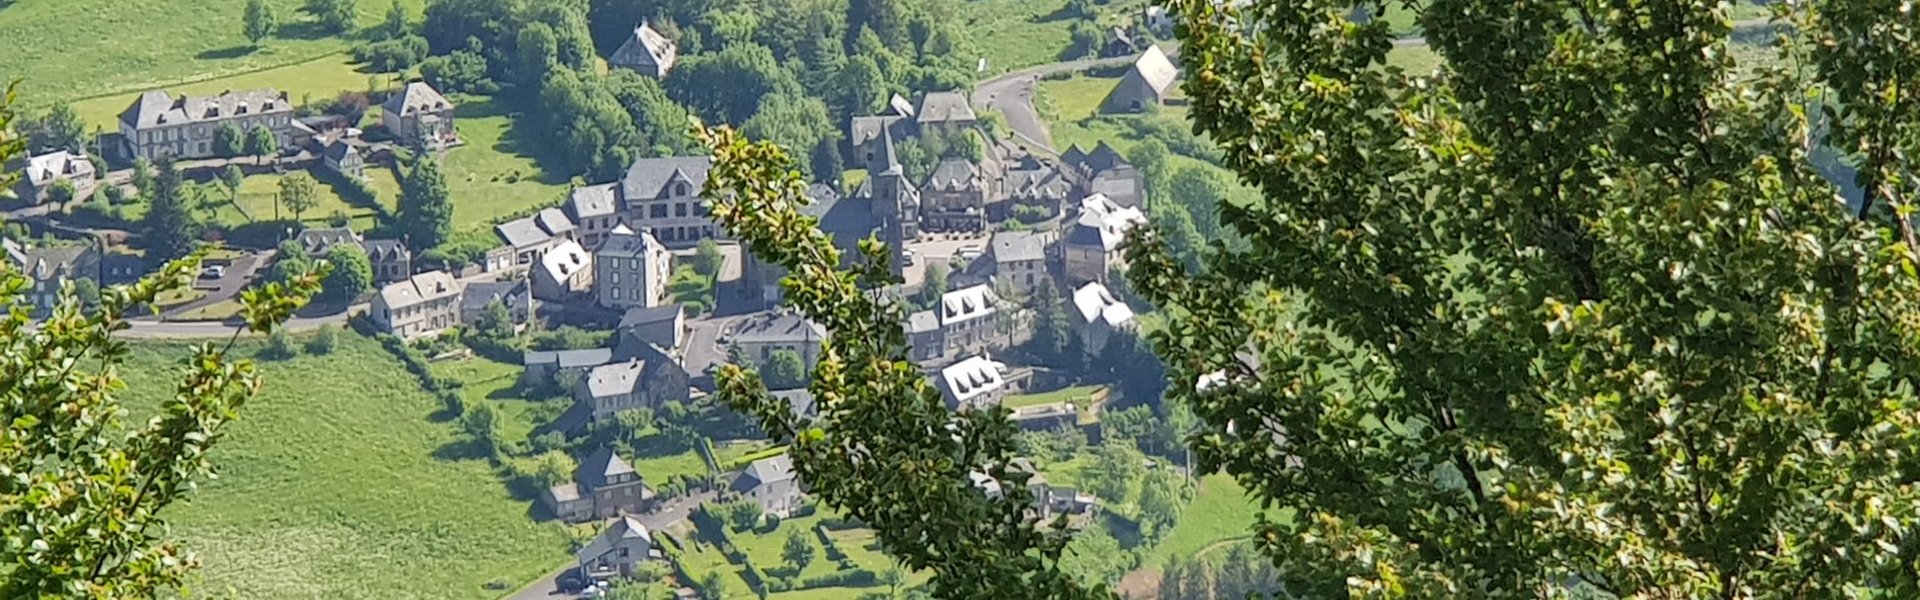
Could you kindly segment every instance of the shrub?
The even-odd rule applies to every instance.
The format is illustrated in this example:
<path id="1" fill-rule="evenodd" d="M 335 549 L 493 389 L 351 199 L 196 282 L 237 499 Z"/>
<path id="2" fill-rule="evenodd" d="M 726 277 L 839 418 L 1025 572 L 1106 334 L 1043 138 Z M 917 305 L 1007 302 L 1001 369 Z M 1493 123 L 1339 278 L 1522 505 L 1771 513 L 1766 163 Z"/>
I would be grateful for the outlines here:
<path id="1" fill-rule="evenodd" d="M 861 569 L 843 570 L 803 579 L 799 585 L 799 589 L 809 589 L 827 587 L 861 587 L 873 585 L 878 582 L 878 576 L 873 570 Z"/>
<path id="2" fill-rule="evenodd" d="M 267 347 L 261 351 L 259 357 L 270 360 L 285 360 L 290 359 L 297 355 L 297 351 L 290 337 L 283 327 L 274 329 L 269 336 Z"/>
<path id="3" fill-rule="evenodd" d="M 1052 211 L 1045 207 L 1028 205 L 1016 205 L 1012 207 L 1012 216 L 1018 221 L 1029 224 L 1043 222 L 1052 216 Z"/>
<path id="4" fill-rule="evenodd" d="M 306 348 L 308 353 L 316 355 L 323 355 L 330 354 L 335 348 L 338 342 L 339 333 L 338 328 L 331 324 L 325 324 L 318 329 L 313 339 L 309 341 Z"/>

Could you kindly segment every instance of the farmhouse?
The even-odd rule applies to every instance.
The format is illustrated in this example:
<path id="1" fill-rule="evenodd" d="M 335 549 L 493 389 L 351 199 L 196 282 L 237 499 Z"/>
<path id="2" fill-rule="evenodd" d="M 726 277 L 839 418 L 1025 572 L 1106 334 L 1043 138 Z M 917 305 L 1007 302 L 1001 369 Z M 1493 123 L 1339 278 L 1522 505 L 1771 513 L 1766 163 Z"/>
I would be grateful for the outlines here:
<path id="1" fill-rule="evenodd" d="M 622 223 L 637 231 L 650 230 L 657 240 L 669 247 L 689 247 L 703 239 L 724 239 L 724 231 L 711 217 L 706 201 L 701 197 L 712 162 L 710 157 L 662 157 L 637 159 L 618 183 L 604 183 L 576 189 L 569 197 L 567 212 L 582 222 L 582 234 L 596 241 Z"/>
<path id="2" fill-rule="evenodd" d="M 382 287 L 373 300 L 370 312 L 374 323 L 383 331 L 409 339 L 433 335 L 460 322 L 460 288 L 451 275 L 444 271 L 430 271 Z"/>
<path id="3" fill-rule="evenodd" d="M 384 284 L 403 280 L 411 275 L 411 251 L 396 239 L 366 240 L 346 226 L 334 228 L 307 228 L 298 233 L 295 239 L 310 258 L 322 258 L 335 246 L 341 244 L 354 244 L 360 246 L 369 259 L 376 282 Z"/>
<path id="4" fill-rule="evenodd" d="M 1102 103 L 1101 111 L 1113 113 L 1143 112 L 1149 107 L 1162 106 L 1173 90 L 1172 86 L 1178 74 L 1178 70 L 1169 58 L 1156 46 L 1148 45 L 1147 49 L 1137 59 Z"/>
<path id="5" fill-rule="evenodd" d="M 291 145 L 293 138 L 293 106 L 285 92 L 272 89 L 229 91 L 210 96 L 183 96 L 177 99 L 162 91 L 145 92 L 120 115 L 120 130 L 128 157 L 156 160 L 163 156 L 189 159 L 213 157 L 217 150 L 213 145 L 215 131 L 227 124 L 246 132 L 259 125 L 273 133 L 277 141 L 276 150 Z"/>
<path id="6" fill-rule="evenodd" d="M 620 457 L 609 447 L 602 447 L 583 460 L 575 470 L 572 481 L 550 486 L 542 495 L 542 499 L 552 513 L 562 521 L 579 522 L 594 519 L 603 519 L 619 515 L 640 513 L 648 508 L 656 497 L 655 493 L 629 463 Z"/>
<path id="7" fill-rule="evenodd" d="M 775 456 L 760 459 L 751 463 L 732 484 L 730 490 L 752 500 L 759 505 L 763 513 L 783 518 L 790 516 L 802 503 L 803 496 L 789 456 L 783 453 Z"/>
<path id="8" fill-rule="evenodd" d="M 627 69 L 655 79 L 663 79 L 669 74 L 677 59 L 677 44 L 658 32 L 643 20 L 621 46 L 608 60 L 609 67 Z"/>
<path id="9" fill-rule="evenodd" d="M 474 324 L 492 302 L 500 302 L 507 310 L 508 315 L 513 323 L 524 323 L 533 310 L 529 287 L 525 281 L 494 281 L 467 283 L 463 289 L 461 307 L 461 323 Z"/>
<path id="10" fill-rule="evenodd" d="M 623 516 L 605 529 L 589 543 L 575 552 L 580 575 L 590 581 L 608 580 L 617 577 L 625 578 L 634 576 L 634 566 L 645 560 L 661 558 L 661 553 L 655 546 L 651 531 L 637 517 Z"/>
<path id="11" fill-rule="evenodd" d="M 456 107 L 437 90 L 426 82 L 409 82 L 401 91 L 392 95 L 382 106 L 382 124 L 394 138 L 406 144 L 419 143 L 428 148 L 444 147 L 456 140 L 454 121 Z"/>

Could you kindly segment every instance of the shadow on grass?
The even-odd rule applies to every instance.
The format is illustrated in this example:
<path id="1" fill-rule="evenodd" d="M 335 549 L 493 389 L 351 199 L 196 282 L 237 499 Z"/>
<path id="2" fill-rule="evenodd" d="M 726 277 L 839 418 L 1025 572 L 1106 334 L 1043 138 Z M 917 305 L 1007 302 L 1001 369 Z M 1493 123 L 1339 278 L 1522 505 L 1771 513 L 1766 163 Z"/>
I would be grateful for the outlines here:
<path id="1" fill-rule="evenodd" d="M 488 457 L 487 449 L 481 442 L 466 435 L 462 435 L 459 439 L 446 443 L 435 450 L 432 454 L 434 458 L 445 461 L 484 460 Z M 437 412 L 434 420 L 439 421 Z"/>
<path id="2" fill-rule="evenodd" d="M 195 58 L 201 60 L 221 60 L 238 58 L 253 53 L 259 48 L 243 45 L 224 48 L 204 50 L 196 54 Z"/>
<path id="3" fill-rule="evenodd" d="M 445 423 L 453 421 L 459 417 L 459 413 L 448 407 L 443 407 L 431 413 L 428 417 L 430 422 L 437 423 Z"/>
<path id="4" fill-rule="evenodd" d="M 1035 23 L 1047 23 L 1065 20 L 1075 20 L 1083 18 L 1071 10 L 1072 6 L 1071 2 L 1063 5 L 1059 8 L 1049 13 L 1043 14 L 1036 14 L 1030 17 L 1029 21 Z"/>
<path id="5" fill-rule="evenodd" d="M 333 37 L 335 34 L 316 21 L 302 21 L 284 24 L 276 29 L 274 37 L 278 39 L 297 40 L 316 40 Z"/>

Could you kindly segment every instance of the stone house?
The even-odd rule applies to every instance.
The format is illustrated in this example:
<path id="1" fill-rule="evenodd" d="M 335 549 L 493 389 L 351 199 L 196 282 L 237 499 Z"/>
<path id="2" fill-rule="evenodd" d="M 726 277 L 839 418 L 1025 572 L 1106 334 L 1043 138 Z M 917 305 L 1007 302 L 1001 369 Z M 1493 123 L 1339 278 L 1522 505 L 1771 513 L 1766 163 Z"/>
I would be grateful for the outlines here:
<path id="1" fill-rule="evenodd" d="M 823 343 L 828 333 L 824 327 L 796 313 L 783 311 L 762 314 L 747 320 L 738 325 L 730 344 L 742 357 L 762 365 L 768 364 L 774 352 L 783 350 L 796 352 L 809 371 L 817 364 Z"/>
<path id="2" fill-rule="evenodd" d="M 246 132 L 261 125 L 275 135 L 278 149 L 292 145 L 294 107 L 285 92 L 271 88 L 244 91 L 229 91 L 210 96 L 183 96 L 177 99 L 162 91 L 145 92 L 119 116 L 119 127 L 127 157 L 156 160 L 163 156 L 187 159 L 207 158 L 215 155 L 214 134 L 221 126 L 231 124 Z"/>
<path id="3" fill-rule="evenodd" d="M 382 287 L 372 302 L 370 313 L 373 321 L 380 330 L 408 339 L 431 336 L 460 323 L 460 304 L 461 290 L 456 280 L 446 271 L 430 271 Z"/>
<path id="4" fill-rule="evenodd" d="M 344 139 L 337 139 L 326 145 L 321 152 L 321 161 L 324 168 L 345 177 L 358 178 L 364 178 L 365 159 L 357 147 Z"/>
<path id="5" fill-rule="evenodd" d="M 532 289 L 534 298 L 545 301 L 566 302 L 581 294 L 589 292 L 592 288 L 594 273 L 593 256 L 575 241 L 567 240 L 540 255 L 538 263 L 532 271 Z"/>
<path id="6" fill-rule="evenodd" d="M 101 282 L 102 255 L 94 245 L 46 246 L 29 247 L 10 240 L 0 240 L 9 261 L 28 281 L 28 286 L 23 293 L 23 299 L 32 307 L 35 314 L 46 314 L 57 305 L 62 287 L 69 282 L 85 279 L 97 283 Z"/>
<path id="7" fill-rule="evenodd" d="M 678 304 L 671 303 L 650 307 L 639 307 L 629 308 L 623 315 L 618 325 L 618 330 L 622 336 L 631 336 L 642 342 L 656 345 L 662 348 L 678 348 L 683 342 L 687 327 L 684 308 Z"/>
<path id="8" fill-rule="evenodd" d="M 576 227 L 562 210 L 547 208 L 532 215 L 500 224 L 495 227 L 496 236 L 507 246 L 513 249 L 515 265 L 532 265 L 548 251 L 575 238 Z"/>
<path id="9" fill-rule="evenodd" d="M 1156 46 L 1148 45 L 1101 104 L 1101 111 L 1109 113 L 1138 113 L 1164 104 L 1174 90 L 1173 85 L 1178 75 L 1178 69 L 1168 57 Z"/>
<path id="10" fill-rule="evenodd" d="M 357 244 L 365 252 L 372 266 L 372 273 L 377 283 L 385 284 L 404 280 L 411 276 L 411 252 L 400 241 L 388 239 L 376 240 L 365 240 L 357 233 L 346 227 L 330 228 L 310 228 L 300 231 L 295 238 L 310 258 L 323 258 L 333 246 L 345 243 Z"/>
<path id="11" fill-rule="evenodd" d="M 1112 270 L 1125 264 L 1120 247 L 1124 241 L 1127 231 L 1148 221 L 1139 209 L 1120 207 L 1101 194 L 1094 194 L 1083 199 L 1077 216 L 1061 243 L 1061 250 L 1066 284 L 1076 286 L 1090 281 L 1107 282 Z"/>
<path id="12" fill-rule="evenodd" d="M 1066 167 L 1043 162 L 1029 157 L 1009 165 L 1002 182 L 1002 196 L 989 204 L 988 218 L 996 222 L 1016 218 L 1015 208 L 1023 206 L 1041 209 L 1048 218 L 1056 217 L 1062 212 L 1069 201 L 1076 200 L 1078 188 L 1065 171 Z"/>
<path id="13" fill-rule="evenodd" d="M 992 277 L 996 289 L 1012 290 L 1023 296 L 1030 296 L 1039 286 L 1052 284 L 1053 279 L 1048 267 L 1054 236 L 1052 232 L 1012 231 L 994 233 L 987 252 L 991 258 Z"/>
<path id="14" fill-rule="evenodd" d="M 851 118 L 848 138 L 856 160 L 863 164 L 871 163 L 875 160 L 879 142 L 883 136 L 890 136 L 896 141 L 910 138 L 918 134 L 915 116 L 918 107 L 897 93 L 891 96 L 887 104 L 879 114 L 868 116 L 855 116 Z"/>
<path id="15" fill-rule="evenodd" d="M 644 19 L 608 60 L 609 67 L 627 69 L 655 79 L 665 79 L 677 60 L 677 44 L 654 29 Z"/>
<path id="16" fill-rule="evenodd" d="M 791 516 L 802 504 L 804 496 L 794 472 L 790 457 L 784 453 L 754 461 L 735 479 L 729 490 L 758 504 L 764 514 L 785 518 Z"/>
<path id="17" fill-rule="evenodd" d="M 410 145 L 418 141 L 430 148 L 443 147 L 457 140 L 457 135 L 454 127 L 456 107 L 428 83 L 415 81 L 408 83 L 402 90 L 390 96 L 382 105 L 382 124 L 399 143 Z"/>
<path id="18" fill-rule="evenodd" d="M 1071 146 L 1062 156 L 1063 164 L 1075 172 L 1078 183 L 1075 192 L 1082 197 L 1095 194 L 1102 194 L 1119 207 L 1145 209 L 1145 180 L 1138 170 L 1107 143 L 1102 140 L 1089 152 L 1084 152 L 1076 146 Z"/>
<path id="19" fill-rule="evenodd" d="M 925 231 L 946 232 L 980 232 L 986 229 L 989 199 L 995 196 L 992 184 L 977 167 L 964 159 L 949 157 L 941 160 L 920 190 L 921 207 L 920 228 Z"/>
<path id="20" fill-rule="evenodd" d="M 1133 331 L 1135 326 L 1134 313 L 1128 305 L 1114 296 L 1102 283 L 1095 281 L 1086 284 L 1075 290 L 1072 297 L 1073 310 L 1068 312 L 1078 332 L 1084 352 L 1090 356 L 1098 356 L 1114 336 Z"/>
<path id="21" fill-rule="evenodd" d="M 74 188 L 74 199 L 84 199 L 92 194 L 97 184 L 97 175 L 93 164 L 85 155 L 63 151 L 56 151 L 27 158 L 24 170 L 15 188 L 16 194 L 21 200 L 29 204 L 37 204 L 45 201 L 48 190 L 59 181 L 68 181 Z"/>
<path id="22" fill-rule="evenodd" d="M 1103 58 L 1112 58 L 1132 55 L 1141 51 L 1138 45 L 1144 42 L 1137 35 L 1126 28 L 1117 25 L 1109 28 L 1099 54 Z"/>
<path id="23" fill-rule="evenodd" d="M 605 183 L 574 188 L 570 193 L 567 211 L 577 228 L 577 237 L 585 247 L 598 248 L 609 232 L 624 223 L 624 218 L 619 209 L 619 183 Z"/>
<path id="24" fill-rule="evenodd" d="M 584 373 L 593 368 L 614 362 L 614 351 L 610 348 L 585 349 L 549 351 L 527 351 L 523 353 L 523 366 L 522 383 L 528 385 L 543 385 L 557 381 L 561 372 L 570 371 Z"/>
<path id="25" fill-rule="evenodd" d="M 712 162 L 710 157 L 661 157 L 637 159 L 618 183 L 605 183 L 578 188 L 570 194 L 566 212 L 582 222 L 582 234 L 599 240 L 615 227 L 623 224 L 634 230 L 651 230 L 656 239 L 669 248 L 689 247 L 704 239 L 725 239 L 725 232 L 713 218 L 702 194 Z"/>
<path id="26" fill-rule="evenodd" d="M 621 411 L 638 408 L 656 408 L 668 401 L 686 402 L 690 388 L 685 370 L 663 350 L 649 344 L 622 344 L 631 347 L 615 348 L 616 361 L 592 368 L 575 388 L 574 396 L 577 403 L 586 407 L 594 421 L 609 418 Z"/>
<path id="27" fill-rule="evenodd" d="M 922 96 L 913 118 L 920 131 L 938 130 L 952 132 L 975 128 L 978 124 L 978 119 L 964 93 L 959 91 L 929 92 Z"/>
<path id="28" fill-rule="evenodd" d="M 909 349 L 909 359 L 916 362 L 934 359 L 944 356 L 946 349 L 938 315 L 935 310 L 922 310 L 909 315 L 905 328 Z"/>
<path id="29" fill-rule="evenodd" d="M 983 355 L 970 357 L 939 370 L 936 386 L 941 390 L 949 408 L 953 410 L 974 409 L 1001 405 L 1009 391 L 1005 378 L 1007 370 L 1006 364 L 993 361 Z"/>
<path id="30" fill-rule="evenodd" d="M 460 322 L 469 325 L 475 323 L 491 303 L 498 301 L 505 307 L 511 320 L 516 324 L 526 322 L 533 310 L 533 305 L 528 283 L 524 281 L 494 281 L 467 283 L 463 289 Z"/>
<path id="31" fill-rule="evenodd" d="M 1000 300 L 989 285 L 977 285 L 944 293 L 937 307 L 942 338 L 945 348 L 944 354 L 964 354 L 982 352 L 995 339 Z"/>
<path id="32" fill-rule="evenodd" d="M 573 474 L 572 481 L 550 486 L 542 495 L 543 502 L 557 518 L 570 523 L 644 512 L 649 509 L 657 495 L 628 462 L 620 457 L 609 447 L 603 446 L 581 461 Z"/>
<path id="33" fill-rule="evenodd" d="M 615 227 L 604 239 L 594 254 L 594 289 L 597 302 L 600 306 L 615 309 L 655 307 L 668 303 L 667 283 L 672 273 L 671 257 L 665 247 L 656 240 L 650 231 L 635 232 L 623 225 Z"/>
<path id="34" fill-rule="evenodd" d="M 611 524 L 590 542 L 575 552 L 580 576 L 587 581 L 601 581 L 635 576 L 635 566 L 647 560 L 660 559 L 663 555 L 655 544 L 651 531 L 637 517 L 624 516 Z"/>

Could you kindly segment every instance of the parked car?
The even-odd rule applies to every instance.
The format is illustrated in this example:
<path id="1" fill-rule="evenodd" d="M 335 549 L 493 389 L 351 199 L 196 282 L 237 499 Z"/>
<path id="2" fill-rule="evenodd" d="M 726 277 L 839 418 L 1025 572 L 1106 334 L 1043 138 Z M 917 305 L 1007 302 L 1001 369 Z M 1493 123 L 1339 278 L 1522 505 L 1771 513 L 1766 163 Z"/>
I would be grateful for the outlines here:
<path id="1" fill-rule="evenodd" d="M 909 249 L 903 251 L 903 266 L 913 266 L 915 263 L 915 251 Z"/>
<path id="2" fill-rule="evenodd" d="M 219 279 L 225 277 L 225 266 L 208 266 L 201 272 L 200 277 L 204 279 Z"/>

